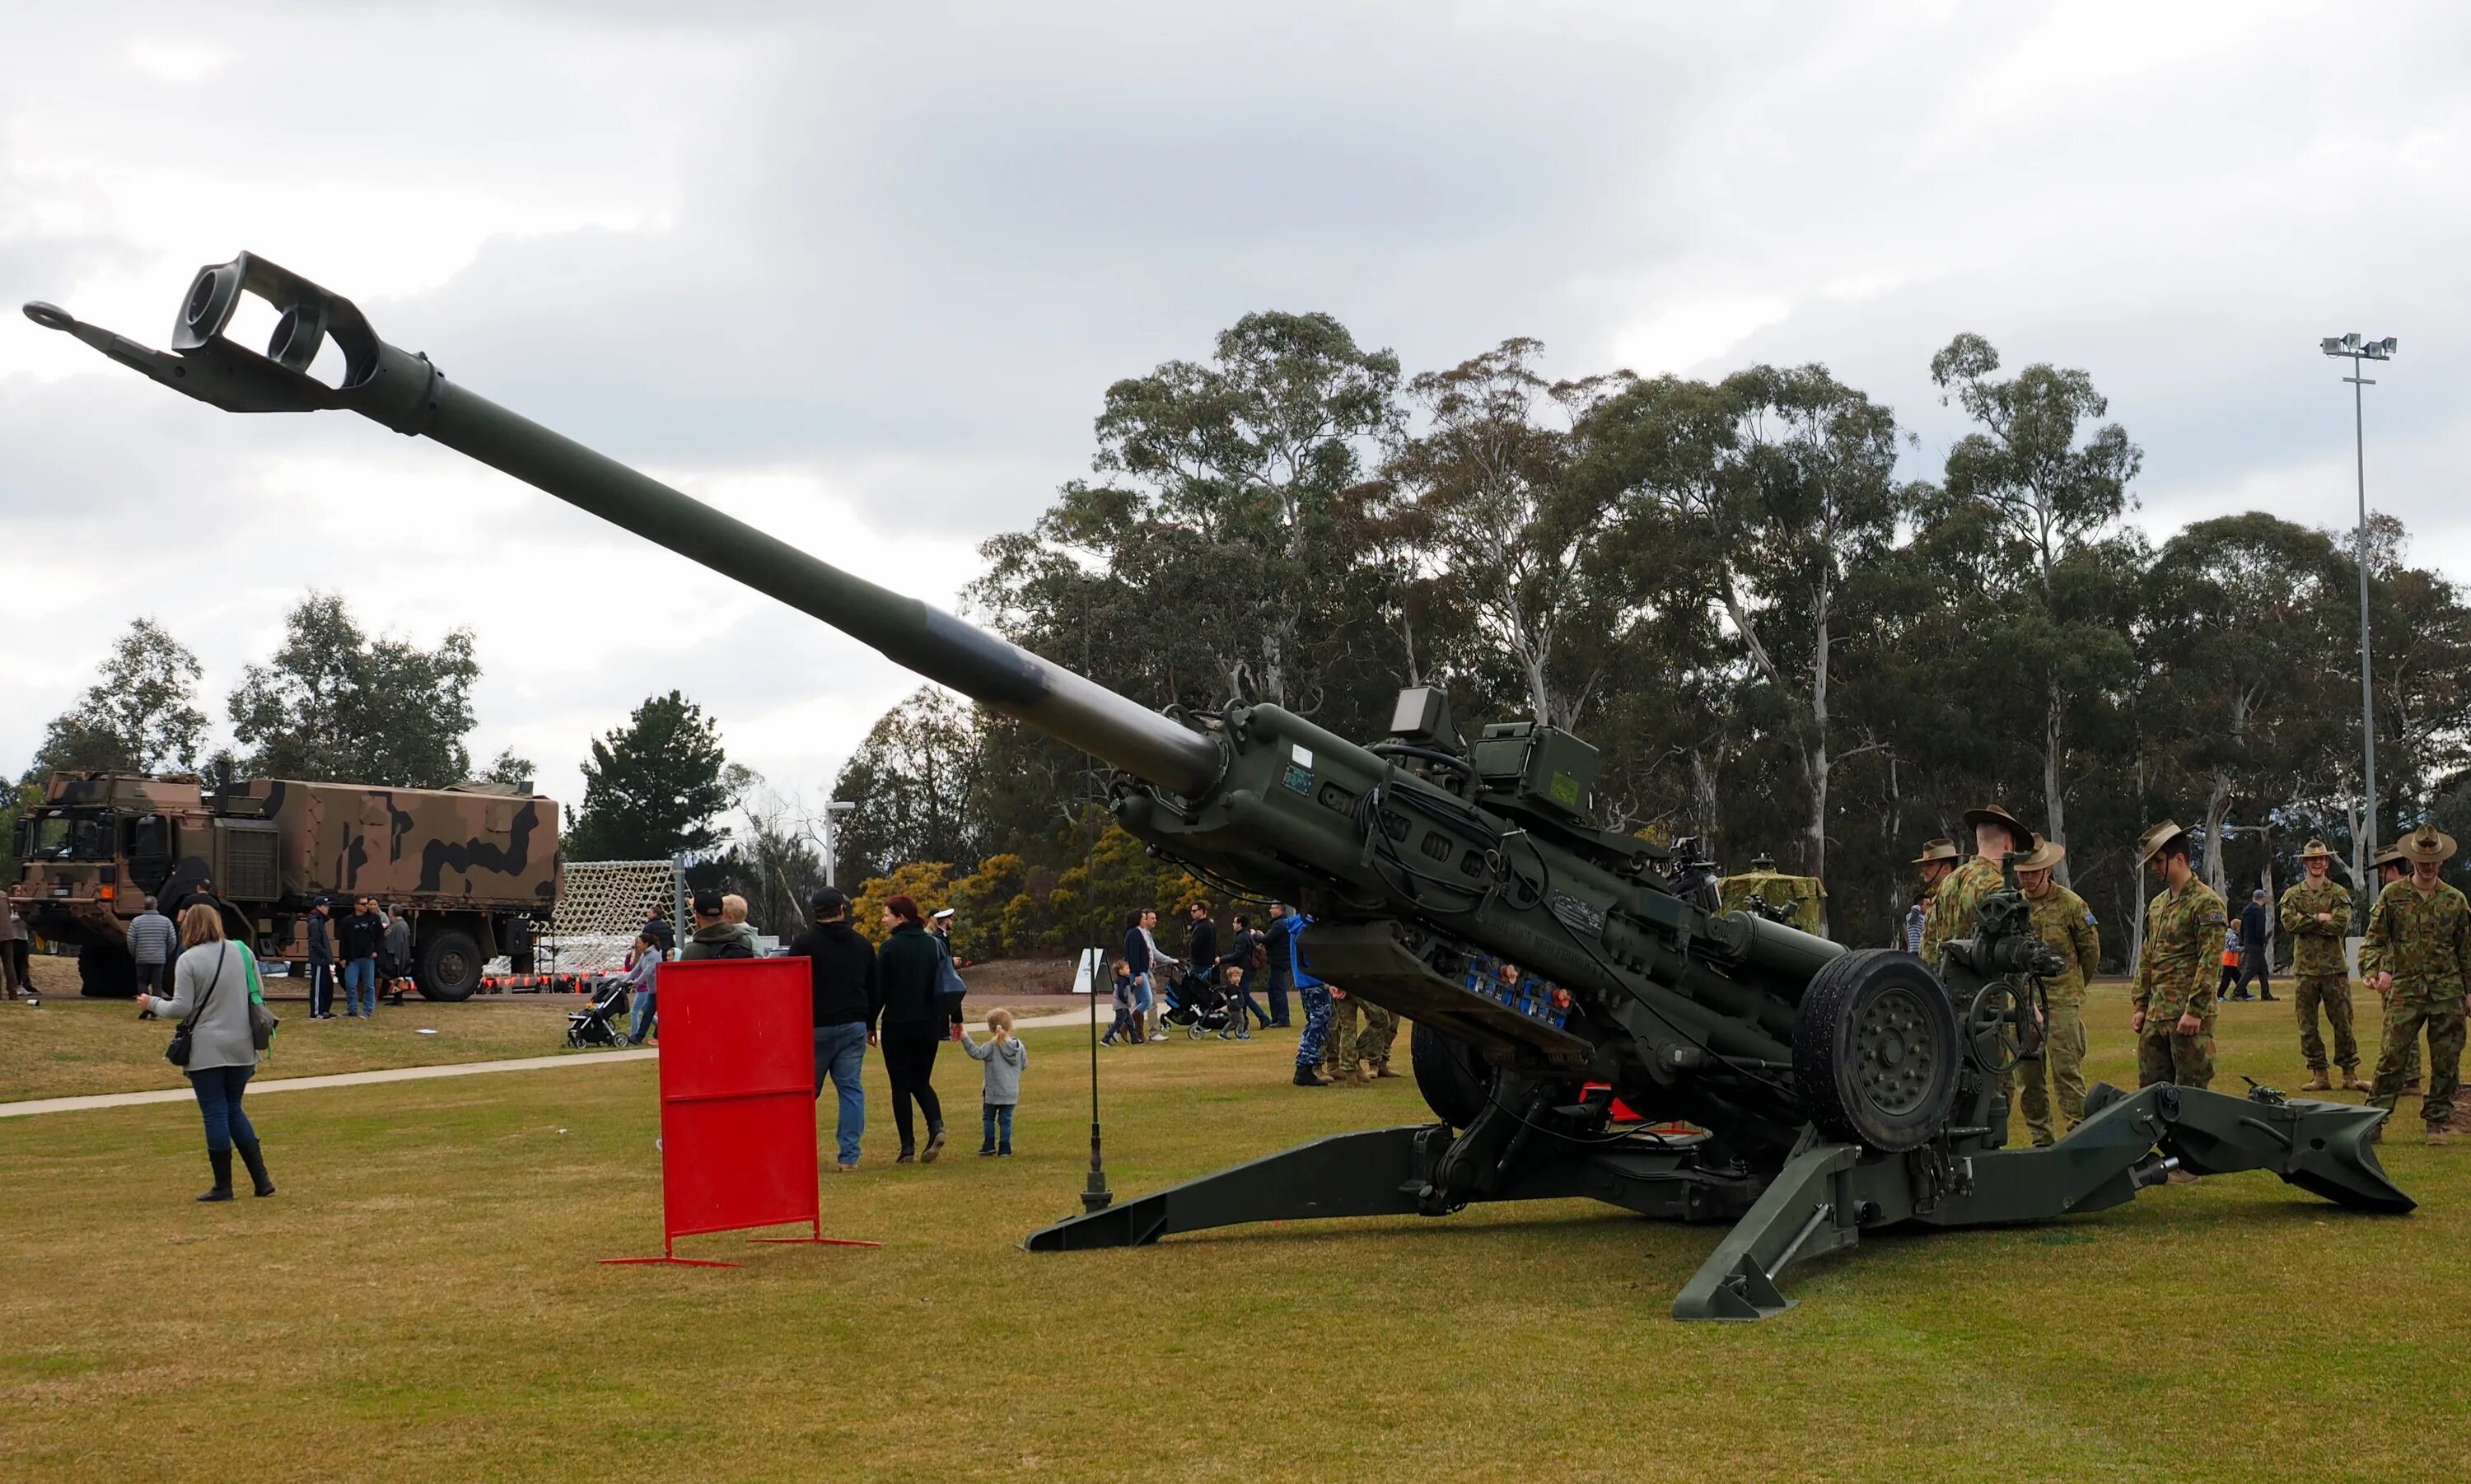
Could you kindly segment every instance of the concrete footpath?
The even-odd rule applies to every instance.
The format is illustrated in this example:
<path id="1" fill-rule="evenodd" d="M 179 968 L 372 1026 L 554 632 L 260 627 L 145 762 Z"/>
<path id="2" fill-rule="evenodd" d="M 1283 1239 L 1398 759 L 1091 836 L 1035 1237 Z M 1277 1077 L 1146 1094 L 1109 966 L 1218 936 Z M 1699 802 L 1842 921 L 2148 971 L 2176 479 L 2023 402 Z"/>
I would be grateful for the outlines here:
<path id="1" fill-rule="evenodd" d="M 435 1078 L 605 1065 L 656 1059 L 657 1049 L 642 1048 L 595 1052 L 579 1052 L 476 1063 L 435 1065 L 249 1082 L 247 1093 L 252 1097 L 286 1092 L 358 1086 Z M 195 1095 L 188 1090 L 150 1091 L 54 1098 L 0 1103 L 0 1119 L 170 1102 L 190 1103 Z M 1087 1010 L 1021 1020 L 1017 1031 L 1087 1024 Z"/>

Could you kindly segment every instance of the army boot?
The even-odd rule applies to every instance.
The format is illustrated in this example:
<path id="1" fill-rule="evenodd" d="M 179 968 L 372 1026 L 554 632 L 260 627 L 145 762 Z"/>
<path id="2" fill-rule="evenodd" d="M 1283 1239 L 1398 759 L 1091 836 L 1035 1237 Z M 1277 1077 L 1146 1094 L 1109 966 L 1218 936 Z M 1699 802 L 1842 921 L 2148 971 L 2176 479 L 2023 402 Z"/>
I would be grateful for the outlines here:
<path id="1" fill-rule="evenodd" d="M 1386 1058 L 1374 1064 L 1373 1074 L 1376 1079 L 1396 1079 L 1400 1075 L 1391 1069 L 1390 1062 Z"/>
<path id="2" fill-rule="evenodd" d="M 2422 1095 L 2423 1090 L 2421 1079 L 2417 1077 L 2412 1077 L 2405 1082 L 2401 1090 L 2401 1095 L 2414 1096 Z"/>
<path id="3" fill-rule="evenodd" d="M 2343 1090 L 2366 1093 L 2374 1092 L 2372 1083 L 2361 1080 L 2356 1068 L 2345 1068 L 2342 1072 L 2342 1079 L 2341 1085 Z"/>
<path id="4" fill-rule="evenodd" d="M 2327 1091 L 2332 1090 L 2333 1084 L 2329 1081 L 2327 1069 L 2319 1067 L 2312 1070 L 2311 1080 L 2301 1085 L 2299 1090 L 2303 1092 Z"/>
<path id="5" fill-rule="evenodd" d="M 2446 1146 L 2450 1142 L 2450 1136 L 2447 1128 L 2436 1125 L 2429 1125 L 2425 1137 L 2425 1143 L 2430 1146 L 2439 1147 Z"/>
<path id="6" fill-rule="evenodd" d="M 1297 1063 L 1292 1085 L 1317 1088 L 1330 1085 L 1329 1081 L 1321 1076 L 1314 1068 L 1303 1063 Z"/>

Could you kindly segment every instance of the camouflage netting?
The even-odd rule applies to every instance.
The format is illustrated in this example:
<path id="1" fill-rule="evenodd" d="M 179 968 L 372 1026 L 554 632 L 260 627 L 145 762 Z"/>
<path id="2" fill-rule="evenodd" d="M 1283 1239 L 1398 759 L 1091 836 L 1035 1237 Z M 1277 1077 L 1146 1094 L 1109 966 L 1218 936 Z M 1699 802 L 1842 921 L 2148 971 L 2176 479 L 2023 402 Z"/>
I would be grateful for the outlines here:
<path id="1" fill-rule="evenodd" d="M 564 865 L 561 888 L 544 948 L 553 951 L 553 959 L 545 955 L 540 967 L 544 972 L 587 973 L 620 968 L 648 910 L 671 914 L 677 886 L 677 868 L 669 860 L 569 862 Z"/>

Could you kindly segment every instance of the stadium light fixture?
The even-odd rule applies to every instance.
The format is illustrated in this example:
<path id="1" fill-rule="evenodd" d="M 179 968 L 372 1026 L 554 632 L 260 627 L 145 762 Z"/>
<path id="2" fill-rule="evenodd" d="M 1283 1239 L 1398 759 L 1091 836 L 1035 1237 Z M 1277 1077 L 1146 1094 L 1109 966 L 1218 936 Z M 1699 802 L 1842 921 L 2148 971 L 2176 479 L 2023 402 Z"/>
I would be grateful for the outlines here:
<path id="1" fill-rule="evenodd" d="M 2364 880 L 2365 863 L 2373 859 L 2377 848 L 2377 792 L 2374 766 L 2374 734 L 2368 567 L 2368 533 L 2365 488 L 2364 387 L 2376 383 L 2361 374 L 2363 361 L 2389 361 L 2399 344 L 2395 337 L 2365 341 L 2357 331 L 2319 341 L 2325 355 L 2352 359 L 2352 374 L 2343 380 L 2355 388 L 2355 459 L 2358 499 L 2357 557 L 2360 579 L 2360 635 L 2363 725 L 2365 848 L 2357 860 Z"/>

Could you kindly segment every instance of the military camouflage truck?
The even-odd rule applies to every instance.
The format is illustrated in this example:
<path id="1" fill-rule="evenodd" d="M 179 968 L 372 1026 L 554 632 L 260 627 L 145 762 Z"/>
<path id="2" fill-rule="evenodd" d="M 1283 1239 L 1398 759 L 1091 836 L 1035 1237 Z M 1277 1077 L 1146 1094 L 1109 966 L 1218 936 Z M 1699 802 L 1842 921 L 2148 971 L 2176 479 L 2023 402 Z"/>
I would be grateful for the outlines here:
<path id="1" fill-rule="evenodd" d="M 17 828 L 12 901 L 34 930 L 54 944 L 77 948 L 83 994 L 125 997 L 136 987 L 125 930 L 152 894 L 168 913 L 210 884 L 229 936 L 249 940 L 262 959 L 306 966 L 308 913 L 317 897 L 331 897 L 340 918 L 362 894 L 411 915 L 413 925 L 412 977 L 427 999 L 460 1001 L 475 991 L 486 960 L 505 953 L 527 971 L 533 936 L 550 919 L 561 882 L 557 803 L 512 785 L 469 784 L 435 790 L 260 779 L 209 794 L 195 774 L 153 778 L 122 772 L 59 772 Z"/>

